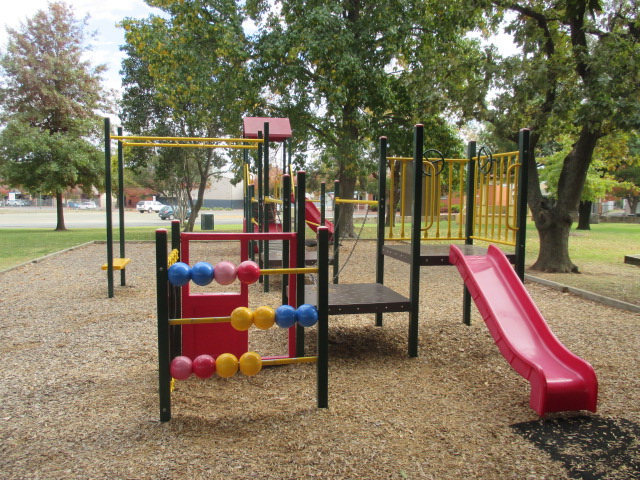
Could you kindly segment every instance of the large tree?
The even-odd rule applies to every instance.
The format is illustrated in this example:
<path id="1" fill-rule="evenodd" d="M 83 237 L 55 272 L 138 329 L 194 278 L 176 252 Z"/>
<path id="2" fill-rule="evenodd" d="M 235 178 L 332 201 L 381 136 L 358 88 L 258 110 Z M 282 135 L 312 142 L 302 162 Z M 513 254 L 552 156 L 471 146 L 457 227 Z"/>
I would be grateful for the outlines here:
<path id="1" fill-rule="evenodd" d="M 417 98 L 409 89 L 406 65 L 402 63 L 402 51 L 415 45 L 432 19 L 423 2 L 411 0 L 393 0 L 386 2 L 370 2 L 362 0 L 283 0 L 275 2 L 248 0 L 247 7 L 249 14 L 260 25 L 256 40 L 254 71 L 260 75 L 266 88 L 269 110 L 275 114 L 290 117 L 296 138 L 320 151 L 318 158 L 333 171 L 340 184 L 340 197 L 352 198 L 358 179 L 377 170 L 375 155 L 371 155 L 378 135 L 388 135 L 391 141 L 389 154 L 408 155 L 411 151 L 411 131 L 414 123 L 428 123 L 429 147 L 437 146 L 445 150 L 456 144 L 437 104 Z M 345 205 L 340 230 L 353 234 L 352 205 Z M 464 37 L 464 31 L 451 28 L 448 40 L 455 42 Z M 421 81 L 433 85 L 431 77 L 425 76 Z"/>
<path id="2" fill-rule="evenodd" d="M 6 183 L 25 188 L 33 192 L 53 194 L 57 202 L 57 230 L 65 230 L 63 210 L 63 195 L 66 190 L 78 186 L 89 192 L 101 182 L 103 166 L 100 150 L 91 140 L 99 134 L 97 109 L 105 105 L 100 76 L 105 66 L 92 66 L 85 54 L 89 49 L 86 31 L 87 19 L 77 20 L 70 6 L 63 3 L 51 3 L 47 11 L 39 11 L 17 29 L 8 28 L 7 50 L 0 56 L 0 65 L 3 81 L 0 91 L 1 112 L 0 119 L 3 128 L 0 134 L 0 174 Z"/>
<path id="3" fill-rule="evenodd" d="M 539 255 L 531 269 L 552 272 L 577 272 L 579 268 L 570 261 L 568 245 L 572 217 L 577 210 L 596 146 L 603 137 L 637 128 L 640 124 L 640 61 L 640 33 L 637 2 L 630 0 L 604 1 L 600 4 L 597 0 L 526 1 L 490 0 L 495 9 L 492 13 L 500 17 L 506 13 L 507 30 L 521 50 L 519 54 L 502 58 L 495 49 L 488 48 L 475 73 L 478 82 L 484 81 L 494 94 L 489 101 L 480 96 L 477 101 L 461 106 L 465 116 L 489 121 L 499 136 L 514 140 L 519 128 L 530 127 L 532 149 L 562 132 L 572 136 L 571 148 L 563 159 L 557 187 L 557 201 L 551 205 L 540 190 L 540 178 L 535 160 L 529 164 L 529 203 L 540 239 Z"/>
<path id="4" fill-rule="evenodd" d="M 235 0 L 206 0 L 198 2 L 185 2 L 177 0 L 147 0 L 149 4 L 164 10 L 164 16 L 152 16 L 142 20 L 124 20 L 126 44 L 122 49 L 128 54 L 123 63 L 123 84 L 125 88 L 121 113 L 126 130 L 135 134 L 201 137 L 240 137 L 242 118 L 249 106 L 255 105 L 256 91 L 248 77 L 248 51 L 247 40 L 242 25 L 244 18 Z M 154 152 L 160 160 L 156 173 L 166 178 L 173 177 L 192 211 L 186 229 L 191 230 L 203 201 L 204 193 L 212 177 L 219 173 L 232 157 L 213 149 L 167 149 Z M 151 157 L 141 152 L 134 159 L 147 162 Z M 193 190 L 198 191 L 195 199 L 190 195 Z"/>

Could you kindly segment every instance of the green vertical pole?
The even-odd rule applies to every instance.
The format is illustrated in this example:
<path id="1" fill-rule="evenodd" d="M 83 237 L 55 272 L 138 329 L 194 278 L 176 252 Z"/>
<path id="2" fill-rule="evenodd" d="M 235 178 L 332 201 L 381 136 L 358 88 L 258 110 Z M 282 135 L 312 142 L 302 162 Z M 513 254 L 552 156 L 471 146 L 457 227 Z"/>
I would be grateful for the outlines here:
<path id="1" fill-rule="evenodd" d="M 305 220 L 306 172 L 300 170 L 297 174 L 297 192 L 296 201 L 298 214 L 296 220 L 297 224 L 296 235 L 297 248 L 296 267 L 301 268 L 305 266 Z M 305 275 L 296 275 L 296 308 L 304 303 L 305 295 Z M 300 357 L 304 356 L 304 328 L 296 325 L 296 355 Z"/>
<path id="2" fill-rule="evenodd" d="M 338 284 L 339 278 L 339 244 L 340 240 L 339 229 L 339 215 L 340 209 L 339 204 L 337 204 L 335 200 L 339 197 L 339 180 L 334 180 L 334 203 L 333 207 L 334 211 L 334 225 L 333 248 L 333 275 L 332 284 Z"/>
<path id="3" fill-rule="evenodd" d="M 519 132 L 519 158 L 521 165 L 519 174 L 518 205 L 518 222 L 516 236 L 516 258 L 515 269 L 517 274 L 521 281 L 524 281 L 525 259 L 526 235 L 526 228 L 528 208 L 528 170 L 532 155 L 530 147 L 530 129 L 521 129 Z"/>
<path id="4" fill-rule="evenodd" d="M 160 421 L 165 422 L 171 420 L 171 409 L 170 386 L 171 379 L 170 368 L 170 349 L 169 336 L 168 293 L 167 254 L 167 231 L 159 228 L 156 232 L 156 265 L 157 299 L 158 341 L 158 372 L 159 387 Z"/>
<path id="5" fill-rule="evenodd" d="M 264 162 L 263 173 L 264 177 L 263 194 L 264 199 L 269 198 L 269 167 L 270 153 L 269 122 L 264 122 L 264 147 L 263 151 L 264 155 Z M 269 233 L 269 213 L 273 205 L 265 203 L 263 211 L 264 215 L 264 231 Z M 269 241 L 264 241 L 264 262 L 265 268 L 269 268 Z M 264 276 L 264 292 L 269 292 L 269 275 Z"/>
<path id="6" fill-rule="evenodd" d="M 382 253 L 384 245 L 384 231 L 386 212 L 386 180 L 387 146 L 387 137 L 383 136 L 379 138 L 379 151 L 378 194 L 377 225 L 376 267 L 376 283 L 384 284 L 384 257 Z M 383 322 L 383 315 L 381 311 L 375 314 L 375 326 L 382 326 Z"/>
<path id="7" fill-rule="evenodd" d="M 124 204 L 125 200 L 124 193 L 124 170 L 123 147 L 122 142 L 120 139 L 118 142 L 118 195 L 119 217 L 120 256 L 120 258 L 126 258 L 125 249 L 125 231 L 124 210 L 125 206 Z M 126 270 L 124 267 L 121 271 L 121 286 L 126 286 Z M 117 128 L 118 136 L 123 136 L 123 131 L 122 127 Z"/>
<path id="8" fill-rule="evenodd" d="M 290 199 L 291 195 L 291 179 L 290 175 L 286 174 L 282 176 L 283 186 L 283 232 L 291 232 L 291 203 Z M 290 240 L 284 240 L 282 248 L 282 268 L 289 268 Z M 289 276 L 284 274 L 282 277 L 282 305 L 288 305 L 289 303 L 288 292 Z"/>
<path id="9" fill-rule="evenodd" d="M 475 175 L 475 158 L 477 154 L 477 145 L 475 141 L 468 142 L 468 158 L 467 169 L 466 192 L 466 203 L 465 236 L 465 245 L 473 245 L 475 207 L 475 184 L 476 180 Z M 465 284 L 463 287 L 463 323 L 467 325 L 471 325 L 471 295 Z"/>
<path id="10" fill-rule="evenodd" d="M 181 340 L 181 331 L 182 327 L 179 325 L 174 325 L 170 327 L 170 360 L 181 354 L 181 349 L 182 345 Z M 181 309 L 181 298 L 182 288 L 178 287 L 169 287 L 172 289 L 173 305 L 169 305 L 169 318 L 181 318 L 182 314 Z M 171 250 L 177 249 L 180 253 L 180 220 L 171 220 Z"/>
<path id="11" fill-rule="evenodd" d="M 320 189 L 320 226 L 325 226 L 326 220 L 326 202 L 325 198 L 326 194 L 326 184 L 325 182 L 321 182 Z"/>
<path id="12" fill-rule="evenodd" d="M 113 258 L 113 229 L 111 211 L 112 207 L 111 202 L 111 196 L 112 192 L 111 183 L 111 147 L 110 124 L 110 119 L 105 117 L 104 122 L 105 154 L 105 174 L 106 206 L 107 262 L 108 298 L 114 298 L 114 281 Z"/>
<path id="13" fill-rule="evenodd" d="M 248 232 L 248 223 L 247 223 L 250 218 L 251 206 L 251 197 L 249 197 L 249 177 L 247 174 L 246 180 L 245 189 L 243 193 L 244 197 L 244 210 L 245 232 Z M 246 167 L 249 163 L 248 149 L 243 149 L 243 177 L 246 170 Z"/>
<path id="14" fill-rule="evenodd" d="M 419 324 L 419 291 L 420 268 L 419 261 L 421 241 L 421 209 L 423 201 L 422 189 L 423 179 L 424 126 L 418 123 L 414 130 L 414 193 L 412 219 L 411 252 L 410 275 L 410 291 L 409 300 L 410 300 L 408 353 L 410 357 L 418 357 Z"/>
<path id="15" fill-rule="evenodd" d="M 247 232 L 252 233 L 256 230 L 253 221 L 253 200 L 255 193 L 255 186 L 250 184 L 248 188 L 249 194 L 249 214 L 247 218 L 246 229 Z M 255 242 L 251 241 L 249 244 L 249 257 L 253 262 L 255 259 Z"/>
<path id="16" fill-rule="evenodd" d="M 328 408 L 328 294 L 329 276 L 328 239 L 329 234 L 327 226 L 318 228 L 318 249 L 317 251 L 318 267 L 317 303 L 318 315 L 317 350 L 317 408 Z"/>
<path id="17" fill-rule="evenodd" d="M 263 215 L 263 186 L 262 173 L 263 151 L 263 145 L 261 142 L 258 146 L 257 171 L 258 187 L 257 197 L 258 209 L 257 214 L 258 230 L 259 234 L 264 232 Z M 260 268 L 266 268 L 263 262 L 262 252 L 263 242 L 261 239 L 258 243 L 258 262 Z M 262 139 L 263 137 L 262 132 L 258 131 L 258 138 Z M 264 281 L 264 276 L 260 276 L 260 282 Z"/>

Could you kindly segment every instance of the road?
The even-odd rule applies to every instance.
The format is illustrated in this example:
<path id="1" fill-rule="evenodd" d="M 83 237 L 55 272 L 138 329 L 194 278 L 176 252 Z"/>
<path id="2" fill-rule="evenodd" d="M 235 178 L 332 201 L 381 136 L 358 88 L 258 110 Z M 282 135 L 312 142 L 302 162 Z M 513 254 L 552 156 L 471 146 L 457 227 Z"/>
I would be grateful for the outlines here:
<path id="1" fill-rule="evenodd" d="M 56 211 L 54 207 L 0 207 L 0 228 L 43 228 L 54 229 L 56 225 Z M 106 214 L 104 208 L 93 211 L 65 209 L 65 227 L 70 228 L 106 228 Z M 160 228 L 169 228 L 170 224 L 169 220 L 161 220 L 157 214 L 141 213 L 134 210 L 126 210 L 124 219 L 125 227 L 154 226 Z M 205 211 L 214 214 L 214 225 L 229 224 L 241 225 L 243 216 L 242 210 Z M 113 210 L 112 215 L 114 229 L 118 227 L 118 210 Z M 199 216 L 197 224 L 201 221 Z"/>

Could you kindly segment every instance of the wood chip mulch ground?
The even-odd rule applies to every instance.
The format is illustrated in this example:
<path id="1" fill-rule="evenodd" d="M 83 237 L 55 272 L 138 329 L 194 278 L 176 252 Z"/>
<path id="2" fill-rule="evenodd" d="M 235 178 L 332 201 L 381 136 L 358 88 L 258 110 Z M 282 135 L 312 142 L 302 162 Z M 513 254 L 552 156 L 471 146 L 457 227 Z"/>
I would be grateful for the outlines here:
<path id="1" fill-rule="evenodd" d="M 6 479 L 575 479 L 640 479 L 640 314 L 619 310 L 530 282 L 525 285 L 557 337 L 571 350 L 591 363 L 599 377 L 599 411 L 552 414 L 541 420 L 529 406 L 529 386 L 503 359 L 475 308 L 470 328 L 461 323 L 462 283 L 454 267 L 428 267 L 421 270 L 420 357 L 407 358 L 408 314 L 387 314 L 383 328 L 374 327 L 373 315 L 331 317 L 330 322 L 330 372 L 329 409 L 315 409 L 315 365 L 309 364 L 269 368 L 252 377 L 193 379 L 178 383 L 172 395 L 173 420 L 159 423 L 155 310 L 154 247 L 149 244 L 128 244 L 127 287 L 116 286 L 116 298 L 107 299 L 106 273 L 99 269 L 106 256 L 104 245 L 90 245 L 0 274 L 0 477 Z M 374 243 L 360 242 L 340 278 L 346 284 L 374 280 Z M 284 331 L 251 332 L 251 348 L 262 354 L 284 353 Z M 408 265 L 387 259 L 386 283 L 400 293 L 408 295 Z M 262 293 L 258 284 L 250 288 L 250 306 L 279 305 L 280 291 L 273 282 L 271 293 Z M 203 250 L 195 260 L 234 259 L 236 247 L 221 243 Z M 308 354 L 314 354 L 315 335 L 313 327 L 307 336 Z"/>

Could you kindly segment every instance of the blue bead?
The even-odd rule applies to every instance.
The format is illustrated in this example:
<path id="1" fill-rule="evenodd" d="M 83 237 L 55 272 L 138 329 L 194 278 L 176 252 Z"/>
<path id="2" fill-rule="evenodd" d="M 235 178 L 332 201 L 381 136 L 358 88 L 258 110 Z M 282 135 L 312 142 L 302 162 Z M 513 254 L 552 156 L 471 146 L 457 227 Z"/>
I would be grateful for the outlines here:
<path id="1" fill-rule="evenodd" d="M 178 262 L 170 266 L 168 270 L 168 278 L 170 283 L 175 286 L 181 286 L 185 285 L 190 281 L 191 277 L 191 269 L 188 264 L 182 262 Z"/>
<path id="2" fill-rule="evenodd" d="M 206 262 L 197 262 L 191 269 L 191 278 L 195 284 L 202 286 L 206 286 L 212 282 L 214 278 L 214 267 L 210 264 Z"/>
<path id="3" fill-rule="evenodd" d="M 295 325 L 297 318 L 297 313 L 295 309 L 291 306 L 287 305 L 282 305 L 276 309 L 275 316 L 275 321 L 278 326 L 282 328 L 289 328 Z"/>
<path id="4" fill-rule="evenodd" d="M 318 313 L 316 307 L 312 305 L 308 304 L 304 304 L 297 308 L 297 314 L 298 322 L 301 326 L 306 327 L 310 327 L 316 324 L 318 320 Z"/>

